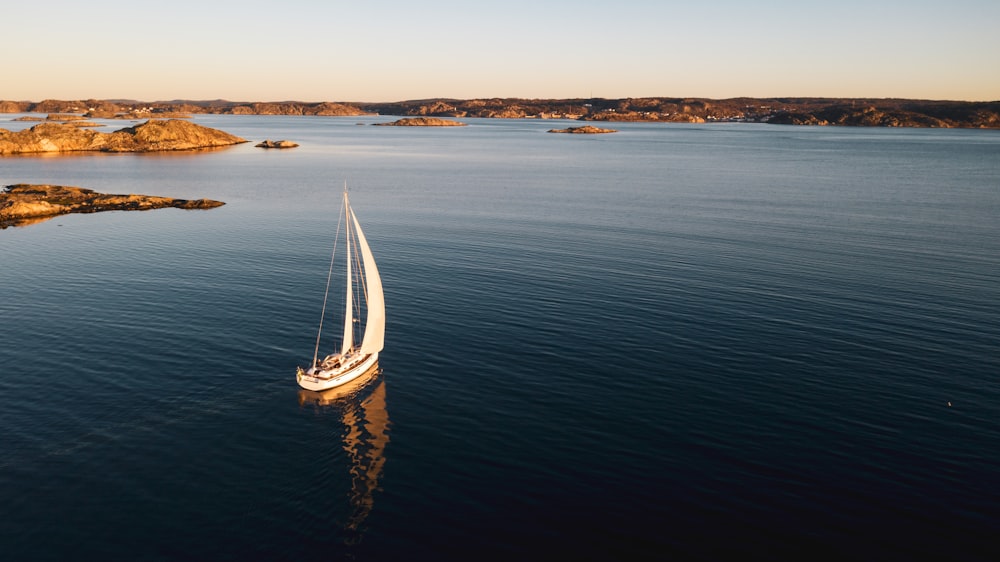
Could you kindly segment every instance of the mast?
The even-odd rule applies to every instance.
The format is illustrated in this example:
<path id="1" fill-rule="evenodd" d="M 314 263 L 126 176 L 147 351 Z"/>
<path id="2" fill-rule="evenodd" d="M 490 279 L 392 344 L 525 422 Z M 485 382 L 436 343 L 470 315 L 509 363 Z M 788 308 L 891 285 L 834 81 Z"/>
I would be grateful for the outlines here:
<path id="1" fill-rule="evenodd" d="M 314 369 L 317 365 L 319 351 L 327 306 L 329 291 L 332 279 L 338 238 L 336 238 L 335 238 L 328 271 L 328 275 L 324 294 L 323 303 L 318 331 L 315 346 L 314 355 L 312 363 Z M 336 232 L 339 238 L 341 222 L 339 219 Z M 346 195 L 346 181 L 345 183 L 345 197 Z"/>
<path id="2" fill-rule="evenodd" d="M 344 327 L 341 354 L 344 355 L 353 347 L 353 313 L 352 260 L 350 226 L 350 209 L 345 182 L 344 200 L 345 214 L 347 221 L 347 228 L 345 228 L 347 249 L 346 252 L 346 297 Z"/>

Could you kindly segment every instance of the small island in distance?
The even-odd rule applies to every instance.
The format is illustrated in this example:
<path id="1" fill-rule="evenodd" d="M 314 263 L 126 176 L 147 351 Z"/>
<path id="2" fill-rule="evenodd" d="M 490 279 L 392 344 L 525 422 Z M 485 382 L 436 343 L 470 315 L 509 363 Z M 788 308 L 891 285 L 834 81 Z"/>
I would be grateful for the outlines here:
<path id="1" fill-rule="evenodd" d="M 697 98 L 643 97 L 615 99 L 595 98 L 560 99 L 484 98 L 466 100 L 445 98 L 379 103 L 353 102 L 252 102 L 217 100 L 178 100 L 149 102 L 130 100 L 86 100 L 0 101 L 0 113 L 76 114 L 88 119 L 99 118 L 137 119 L 173 117 L 197 114 L 345 116 L 378 115 L 430 118 L 565 119 L 583 121 L 692 123 L 750 122 L 795 125 L 827 125 L 889 127 L 1000 128 L 1000 101 L 972 102 L 966 101 L 857 98 L 817 98 L 795 97 L 760 98 L 744 97 L 721 99 Z"/>
<path id="2" fill-rule="evenodd" d="M 551 129 L 547 132 L 552 133 L 584 134 L 591 134 L 614 133 L 618 130 L 601 128 L 588 125 L 587 126 L 575 127 L 570 127 L 563 129 Z"/>
<path id="3" fill-rule="evenodd" d="M 461 122 L 448 119 L 444 119 L 435 117 L 412 117 L 408 118 L 402 118 L 392 122 L 373 123 L 373 125 L 382 126 L 410 126 L 433 127 L 464 126 L 467 124 Z"/>
<path id="4" fill-rule="evenodd" d="M 298 147 L 299 145 L 293 141 L 285 140 L 273 140 L 267 139 L 255 145 L 255 147 L 273 149 L 285 149 Z"/>

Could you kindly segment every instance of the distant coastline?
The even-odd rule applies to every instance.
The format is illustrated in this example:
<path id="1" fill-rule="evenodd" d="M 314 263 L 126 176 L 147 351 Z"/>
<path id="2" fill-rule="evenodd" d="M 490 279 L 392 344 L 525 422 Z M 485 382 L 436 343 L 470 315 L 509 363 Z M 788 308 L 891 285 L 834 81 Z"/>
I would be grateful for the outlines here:
<path id="1" fill-rule="evenodd" d="M 150 102 L 130 100 L 88 100 L 0 101 L 0 113 L 31 113 L 77 115 L 83 118 L 145 119 L 198 114 L 349 116 L 375 115 L 432 118 L 563 119 L 584 121 L 691 123 L 750 122 L 797 125 L 823 125 L 897 127 L 970 128 L 1000 128 L 1000 101 L 980 102 L 933 100 L 848 98 L 755 98 L 745 97 L 724 99 L 648 97 L 615 99 L 546 99 L 486 98 L 465 100 L 442 98 L 384 103 L 342 102 L 259 102 L 179 100 Z"/>

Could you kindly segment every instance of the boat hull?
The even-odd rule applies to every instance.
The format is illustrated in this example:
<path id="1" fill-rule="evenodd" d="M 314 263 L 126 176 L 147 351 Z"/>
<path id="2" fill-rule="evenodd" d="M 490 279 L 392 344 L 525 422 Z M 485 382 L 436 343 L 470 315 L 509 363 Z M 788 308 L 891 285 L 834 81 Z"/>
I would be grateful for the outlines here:
<path id="1" fill-rule="evenodd" d="M 369 371 L 349 382 L 325 391 L 315 391 L 300 389 L 298 395 L 300 406 L 311 405 L 326 407 L 333 405 L 348 397 L 356 395 L 379 380 L 382 372 L 376 364 Z"/>
<path id="2" fill-rule="evenodd" d="M 376 352 L 369 355 L 359 362 L 341 372 L 331 375 L 324 375 L 322 372 L 314 375 L 301 370 L 297 373 L 297 381 L 300 387 L 307 390 L 316 391 L 324 391 L 344 385 L 356 379 L 366 373 L 376 365 L 378 360 L 378 353 Z"/>

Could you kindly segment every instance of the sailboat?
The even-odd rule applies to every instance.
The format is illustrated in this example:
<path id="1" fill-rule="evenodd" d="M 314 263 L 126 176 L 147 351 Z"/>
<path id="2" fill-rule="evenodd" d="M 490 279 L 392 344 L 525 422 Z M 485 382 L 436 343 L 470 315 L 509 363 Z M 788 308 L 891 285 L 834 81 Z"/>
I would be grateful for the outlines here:
<path id="1" fill-rule="evenodd" d="M 345 225 L 344 231 L 346 240 L 346 295 L 344 313 L 343 335 L 339 351 L 319 359 L 320 342 L 338 245 L 336 241 L 331 259 L 323 307 L 313 360 L 309 368 L 297 367 L 296 380 L 303 389 L 314 391 L 323 391 L 346 384 L 377 367 L 379 352 L 383 349 L 385 321 L 385 306 L 381 279 L 369 246 L 349 200 L 345 184 L 342 220 Z M 363 320 L 364 326 L 360 334 L 353 328 Z M 338 224 L 338 237 L 341 229 Z"/>

